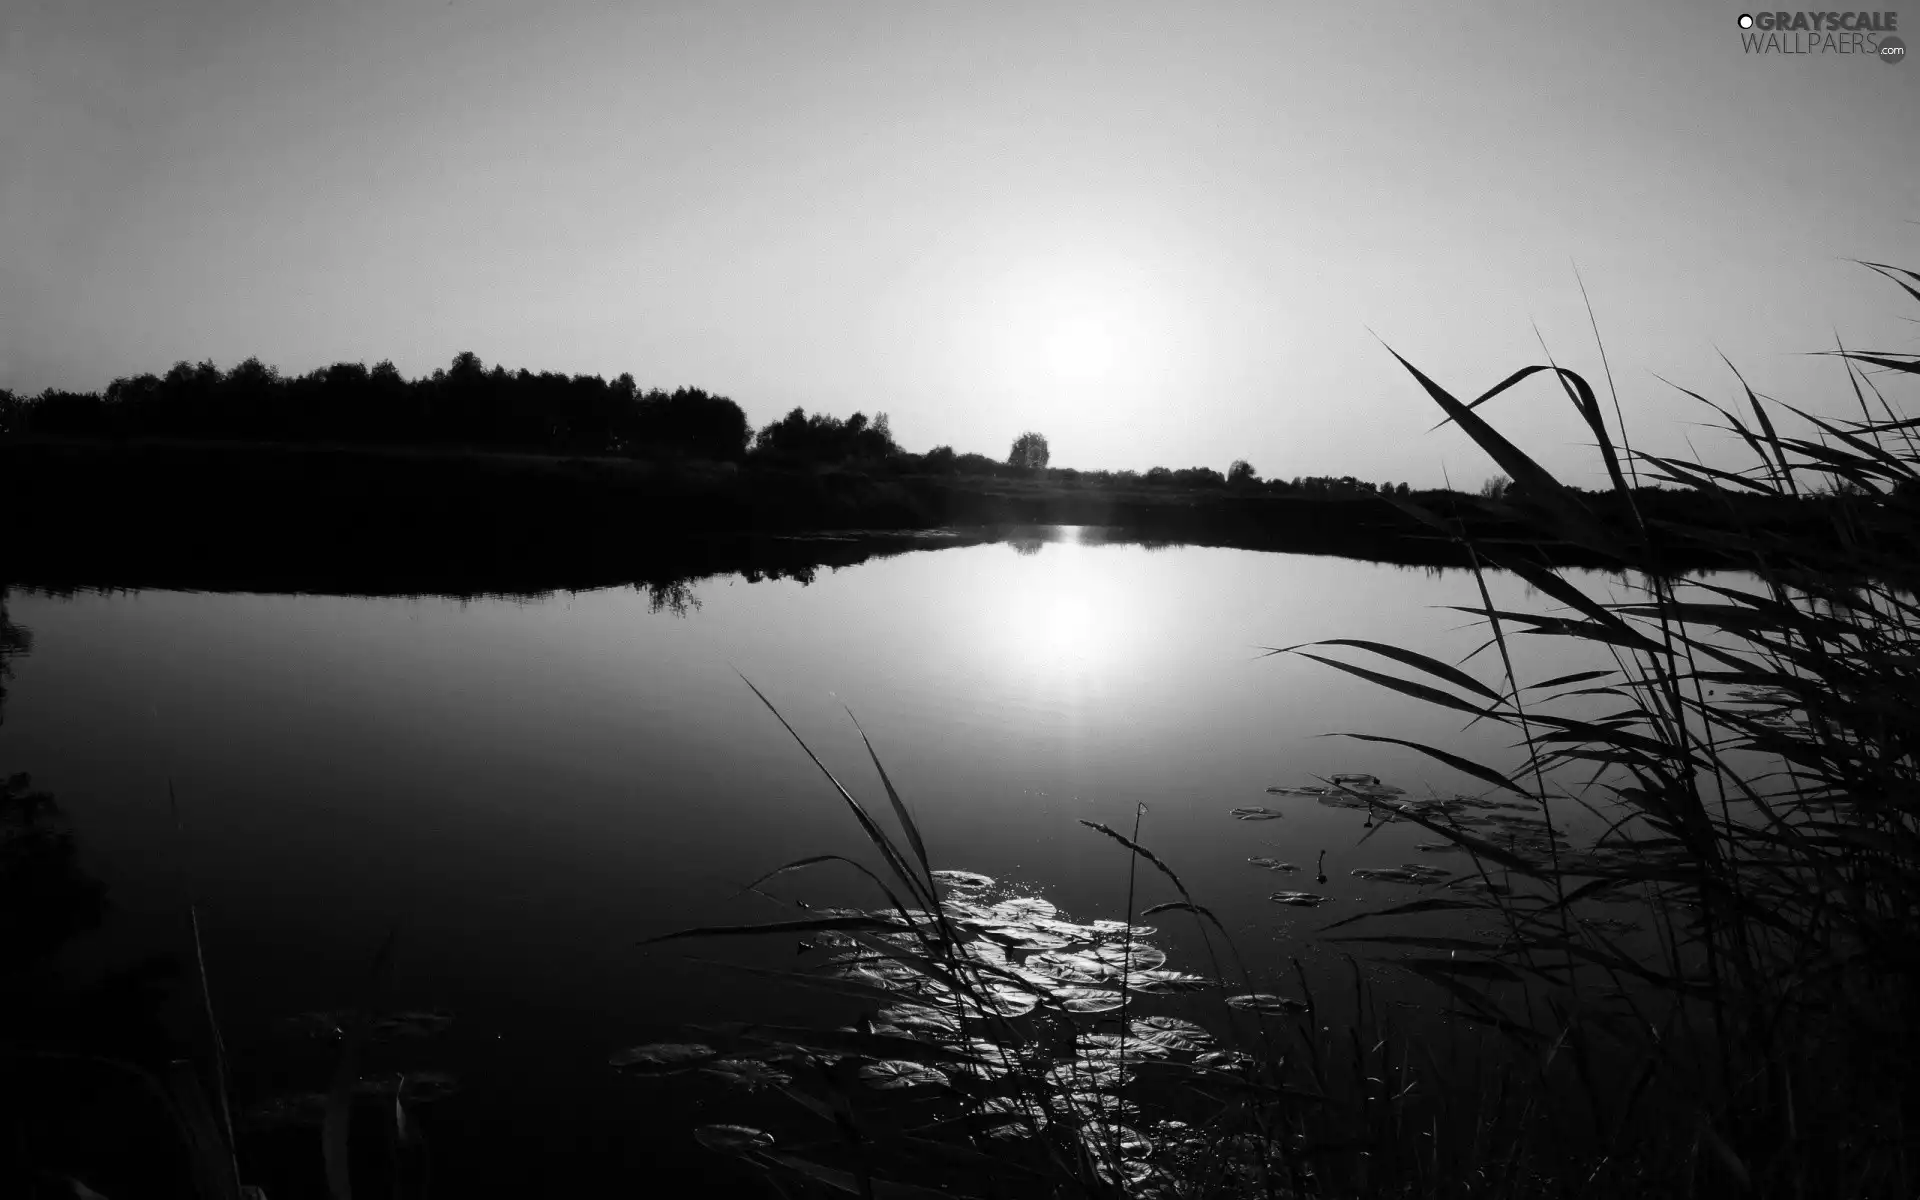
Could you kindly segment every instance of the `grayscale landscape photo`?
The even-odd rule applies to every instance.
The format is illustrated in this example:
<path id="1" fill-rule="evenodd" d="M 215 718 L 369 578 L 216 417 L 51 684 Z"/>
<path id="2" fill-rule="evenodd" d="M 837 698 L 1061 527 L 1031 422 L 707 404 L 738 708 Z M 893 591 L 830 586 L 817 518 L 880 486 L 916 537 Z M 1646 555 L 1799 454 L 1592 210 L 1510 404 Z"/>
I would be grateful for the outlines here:
<path id="1" fill-rule="evenodd" d="M 1909 1200 L 1920 1191 L 1920 70 L 1906 59 L 1920 11 L 1766 12 L 1702 3 L 953 3 L 907 0 L 12 0 L 0 7 L 0 1196 L 36 1200 L 402 1200 L 612 1196 L 800 1200 Z"/>

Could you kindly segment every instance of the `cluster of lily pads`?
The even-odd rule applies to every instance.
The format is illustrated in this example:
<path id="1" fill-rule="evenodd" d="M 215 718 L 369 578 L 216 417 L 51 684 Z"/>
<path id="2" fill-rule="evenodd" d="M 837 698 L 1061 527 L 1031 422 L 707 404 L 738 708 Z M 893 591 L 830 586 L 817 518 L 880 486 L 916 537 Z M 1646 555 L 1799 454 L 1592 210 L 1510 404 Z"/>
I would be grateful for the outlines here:
<path id="1" fill-rule="evenodd" d="M 1646 845 L 1591 846 L 1577 851 L 1558 828 L 1540 814 L 1539 804 L 1455 794 L 1449 797 L 1408 798 L 1404 790 L 1367 773 L 1334 774 L 1325 785 L 1269 786 L 1268 794 L 1312 799 L 1325 806 L 1369 812 L 1369 824 L 1407 819 L 1426 826 L 1467 832 L 1472 839 L 1419 842 L 1415 848 L 1422 853 L 1452 853 L 1488 846 L 1506 853 L 1554 857 L 1559 869 L 1575 874 L 1598 874 L 1644 860 Z M 1355 869 L 1349 873 L 1358 879 L 1418 885 L 1445 884 L 1463 890 L 1505 894 L 1509 887 L 1472 873 L 1457 878 L 1452 871 L 1426 863 L 1403 863 L 1398 865 Z M 1315 893 L 1289 890 L 1275 893 L 1269 898 L 1280 904 L 1312 908 L 1327 899 Z M 1240 807 L 1230 812 L 1236 820 L 1269 820 L 1284 817 L 1285 813 L 1265 808 Z M 1299 869 L 1295 864 L 1255 855 L 1246 861 L 1265 870 L 1289 874 Z"/>
<path id="2" fill-rule="evenodd" d="M 794 977 L 865 1003 L 855 1022 L 832 1031 L 745 1025 L 696 1027 L 694 1040 L 636 1046 L 611 1056 L 612 1067 L 637 1077 L 701 1073 L 747 1089 L 778 1091 L 818 1115 L 848 1103 L 903 1114 L 914 1139 L 945 1136 L 948 1161 L 972 1147 L 1000 1146 L 993 1165 L 1046 1176 L 1091 1174 L 1134 1195 L 1178 1194 L 1183 1163 L 1210 1146 L 1207 1131 L 1181 1116 L 1180 1094 L 1230 1094 L 1264 1086 L 1254 1057 L 1220 1044 L 1211 1030 L 1182 1016 L 1141 1011 L 1174 996 L 1219 988 L 1218 979 L 1170 967 L 1149 926 L 1114 920 L 1073 921 L 1039 895 L 1008 895 L 988 875 L 938 869 L 927 875 L 939 892 L 938 911 L 811 909 L 807 920 L 776 927 L 804 934 L 802 956 L 817 959 Z M 702 1144 L 768 1168 L 834 1184 L 845 1169 L 819 1160 L 836 1136 L 785 1144 L 768 1130 L 732 1124 L 703 1126 L 694 1133 Z M 1307 1010 L 1303 1001 L 1250 991 L 1225 998 L 1230 1009 L 1254 1017 L 1284 1017 Z"/>

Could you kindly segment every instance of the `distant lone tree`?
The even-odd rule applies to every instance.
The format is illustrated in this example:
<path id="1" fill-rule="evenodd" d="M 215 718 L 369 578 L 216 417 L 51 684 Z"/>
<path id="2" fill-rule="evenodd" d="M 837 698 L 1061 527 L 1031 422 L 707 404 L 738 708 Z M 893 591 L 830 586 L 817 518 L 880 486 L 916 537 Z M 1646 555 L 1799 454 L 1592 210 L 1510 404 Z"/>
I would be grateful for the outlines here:
<path id="1" fill-rule="evenodd" d="M 1258 482 L 1259 478 L 1254 467 L 1247 460 L 1236 460 L 1231 464 L 1227 477 L 1227 481 L 1230 486 L 1250 485 Z"/>
<path id="2" fill-rule="evenodd" d="M 1511 480 L 1503 474 L 1486 479 L 1482 486 L 1479 493 L 1482 497 L 1494 500 L 1501 500 L 1507 496 L 1512 486 Z"/>
<path id="3" fill-rule="evenodd" d="M 1008 461 L 1010 467 L 1034 470 L 1044 469 L 1049 463 L 1050 453 L 1046 438 L 1039 433 L 1030 431 L 1022 434 L 1013 442 Z"/>

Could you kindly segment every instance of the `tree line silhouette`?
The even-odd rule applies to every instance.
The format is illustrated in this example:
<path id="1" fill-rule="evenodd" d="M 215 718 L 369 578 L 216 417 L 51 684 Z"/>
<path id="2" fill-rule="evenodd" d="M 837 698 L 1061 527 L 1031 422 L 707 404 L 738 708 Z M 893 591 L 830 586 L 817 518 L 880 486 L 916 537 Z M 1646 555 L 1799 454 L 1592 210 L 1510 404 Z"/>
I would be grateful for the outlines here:
<path id="1" fill-rule="evenodd" d="M 391 362 L 334 364 L 300 375 L 286 375 L 252 357 L 223 372 L 210 361 L 177 363 L 165 373 L 115 378 L 102 393 L 51 389 L 26 398 L 0 388 L 0 434 L 101 438 L 168 438 L 366 445 L 463 447 L 586 455 L 660 456 L 719 462 L 855 466 L 872 472 L 1041 479 L 1082 486 L 1250 490 L 1329 498 L 1408 493 L 1408 484 L 1377 484 L 1348 476 L 1263 480 L 1246 460 L 1237 460 L 1226 474 L 1205 466 L 1095 472 L 1051 467 L 1048 442 L 1040 432 L 1022 432 L 1004 460 L 939 446 L 921 455 L 908 452 L 894 441 L 886 413 L 841 418 L 797 407 L 755 432 L 737 402 L 696 388 L 640 390 L 630 373 L 615 378 L 487 367 L 475 353 L 463 350 L 447 367 L 409 381 Z"/>
<path id="2" fill-rule="evenodd" d="M 738 461 L 747 451 L 750 431 L 745 413 L 734 401 L 693 388 L 641 391 L 629 373 L 615 378 L 486 367 L 475 353 L 463 352 L 429 376 L 407 381 L 389 360 L 375 365 L 341 363 L 289 377 L 251 357 L 223 373 L 212 362 L 177 363 L 163 376 L 148 374 L 116 379 L 101 394 L 50 390 L 27 400 L 0 391 L 0 432 L 105 437 L 167 437 L 395 445 L 449 445 L 587 453 L 656 450 L 718 461 Z"/>

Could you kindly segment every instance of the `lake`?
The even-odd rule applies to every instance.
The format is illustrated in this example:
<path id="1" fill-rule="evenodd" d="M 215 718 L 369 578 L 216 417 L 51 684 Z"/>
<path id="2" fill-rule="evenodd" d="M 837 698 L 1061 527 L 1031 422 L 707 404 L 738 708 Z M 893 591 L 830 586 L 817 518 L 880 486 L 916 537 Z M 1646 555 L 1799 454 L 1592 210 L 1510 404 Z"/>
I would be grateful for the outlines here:
<path id="1" fill-rule="evenodd" d="M 391 1052 L 460 1079 L 431 1117 L 446 1178 L 545 1185 L 687 1164 L 695 1111 L 727 1112 L 723 1093 L 680 1098 L 609 1071 L 607 1054 L 699 1021 L 830 1015 L 833 1005 L 691 961 L 690 954 L 792 965 L 793 945 L 635 944 L 679 927 L 791 917 L 770 895 L 826 904 L 872 902 L 850 869 L 831 864 L 740 894 L 757 875 L 807 854 L 870 855 L 842 801 L 741 678 L 754 682 L 856 795 L 884 810 L 886 800 L 846 709 L 852 709 L 921 825 L 935 866 L 975 870 L 1046 896 L 1079 919 L 1124 916 L 1128 858 L 1081 819 L 1130 829 L 1142 804 L 1141 836 L 1226 923 L 1257 974 L 1330 957 L 1310 936 L 1317 927 L 1408 891 L 1347 872 L 1419 859 L 1414 827 L 1364 828 L 1365 814 L 1264 791 L 1362 771 L 1415 793 L 1486 790 L 1411 750 L 1321 735 L 1346 731 L 1392 734 L 1506 767 L 1511 736 L 1296 656 L 1264 657 L 1261 648 L 1336 637 L 1376 639 L 1456 662 L 1485 639 L 1470 617 L 1442 607 L 1481 603 L 1474 575 L 1322 557 L 1106 542 L 1069 526 L 1018 540 L 907 553 L 800 580 L 713 576 L 667 603 L 647 588 L 481 599 L 142 592 L 57 596 L 16 588 L 6 604 L 34 645 L 16 660 L 0 737 L 0 772 L 27 771 L 68 813 L 86 870 L 107 883 L 115 909 L 102 931 L 76 946 L 77 963 L 108 966 L 160 949 L 190 957 L 185 896 L 198 902 L 209 976 L 245 1104 L 281 1091 L 325 1089 L 324 1060 L 280 1022 L 294 1014 L 349 1005 L 386 931 L 399 929 L 387 1007 L 451 1012 L 448 1031 Z M 1594 666 L 1551 639 L 1523 639 L 1525 683 Z M 1323 849 L 1331 903 L 1313 911 L 1268 903 L 1273 890 L 1307 886 Z M 1501 607 L 1543 608 L 1517 580 L 1488 577 Z M 191 1034 L 197 999 L 179 987 L 172 1020 Z M 1140 907 L 1172 896 L 1162 880 L 1141 878 Z M 1240 823 L 1229 810 L 1264 804 L 1286 816 Z M 1290 877 L 1248 865 L 1250 855 L 1299 863 Z M 1333 656 L 1406 675 L 1386 661 L 1338 649 Z M 1181 961 L 1182 929 L 1157 939 Z M 1490 650 L 1474 666 L 1491 681 L 1499 662 Z M 1617 580 L 1569 572 L 1602 593 Z"/>

